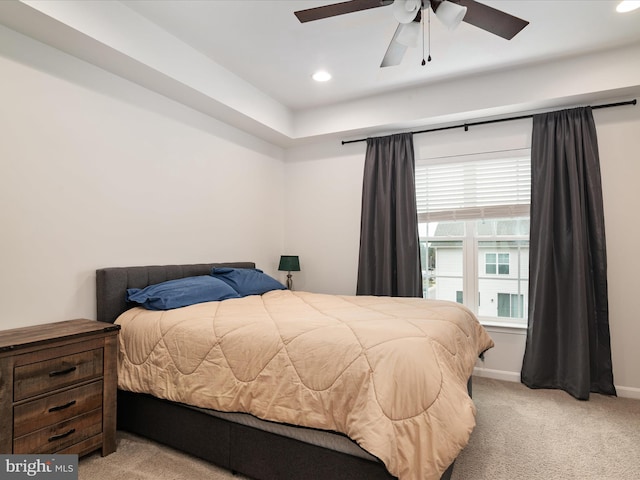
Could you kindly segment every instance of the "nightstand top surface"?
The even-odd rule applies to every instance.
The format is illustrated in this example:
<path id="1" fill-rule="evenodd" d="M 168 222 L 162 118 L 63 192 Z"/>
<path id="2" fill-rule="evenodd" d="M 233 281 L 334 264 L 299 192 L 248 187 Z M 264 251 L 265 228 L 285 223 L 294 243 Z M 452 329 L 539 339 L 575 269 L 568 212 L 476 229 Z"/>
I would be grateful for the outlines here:
<path id="1" fill-rule="evenodd" d="M 70 338 L 88 336 L 103 333 L 116 332 L 120 329 L 119 325 L 86 319 L 75 319 L 63 321 L 0 331 L 0 352 L 12 351 L 30 346 L 39 345 Z"/>

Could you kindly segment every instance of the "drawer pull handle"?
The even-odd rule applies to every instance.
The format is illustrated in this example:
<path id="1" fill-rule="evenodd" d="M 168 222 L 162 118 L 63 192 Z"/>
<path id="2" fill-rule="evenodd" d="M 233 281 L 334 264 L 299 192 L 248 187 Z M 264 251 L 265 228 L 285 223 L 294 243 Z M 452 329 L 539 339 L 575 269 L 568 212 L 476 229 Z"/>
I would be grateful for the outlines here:
<path id="1" fill-rule="evenodd" d="M 48 441 L 51 442 L 59 440 L 68 436 L 74 433 L 76 430 L 77 429 L 73 428 L 68 431 L 62 434 L 56 435 L 49 437 Z"/>
<path id="2" fill-rule="evenodd" d="M 51 377 L 68 374 L 76 370 L 78 368 L 75 366 L 73 366 L 62 370 L 52 371 L 49 374 L 50 378 Z"/>
<path id="3" fill-rule="evenodd" d="M 49 411 L 49 413 L 58 411 L 63 410 L 72 406 L 75 404 L 76 404 L 76 400 L 73 400 L 63 405 L 61 405 L 49 408 L 48 413 Z"/>

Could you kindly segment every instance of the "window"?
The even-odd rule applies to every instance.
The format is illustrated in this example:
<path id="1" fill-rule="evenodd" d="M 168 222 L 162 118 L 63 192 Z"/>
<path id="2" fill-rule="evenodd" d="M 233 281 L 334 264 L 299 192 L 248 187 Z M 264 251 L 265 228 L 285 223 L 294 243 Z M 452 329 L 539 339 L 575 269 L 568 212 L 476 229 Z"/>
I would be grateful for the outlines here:
<path id="1" fill-rule="evenodd" d="M 476 313 L 482 322 L 515 323 L 525 325 L 528 300 L 529 221 L 530 183 L 530 153 L 526 150 L 454 159 L 418 160 L 416 164 L 416 189 L 425 297 L 454 301 L 464 304 Z"/>
<path id="2" fill-rule="evenodd" d="M 494 274 L 509 275 L 509 258 L 510 253 L 485 253 L 485 274 Z"/>
<path id="3" fill-rule="evenodd" d="M 498 293 L 498 317 L 522 318 L 524 313 L 523 310 L 524 300 L 524 296 L 520 294 Z"/>

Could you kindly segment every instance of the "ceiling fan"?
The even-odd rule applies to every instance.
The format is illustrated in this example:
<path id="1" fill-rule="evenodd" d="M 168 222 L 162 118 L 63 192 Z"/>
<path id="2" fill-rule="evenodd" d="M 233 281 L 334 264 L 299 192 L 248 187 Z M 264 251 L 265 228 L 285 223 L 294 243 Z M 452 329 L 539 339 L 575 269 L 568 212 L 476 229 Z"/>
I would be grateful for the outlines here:
<path id="1" fill-rule="evenodd" d="M 419 27 L 422 17 L 422 10 L 429 7 L 439 19 L 452 30 L 462 21 L 509 40 L 530 23 L 527 21 L 473 0 L 351 0 L 294 12 L 299 21 L 303 23 L 389 5 L 393 4 L 393 13 L 395 18 L 399 23 L 382 62 L 381 67 L 399 65 L 408 47 L 415 43 L 419 35 Z"/>

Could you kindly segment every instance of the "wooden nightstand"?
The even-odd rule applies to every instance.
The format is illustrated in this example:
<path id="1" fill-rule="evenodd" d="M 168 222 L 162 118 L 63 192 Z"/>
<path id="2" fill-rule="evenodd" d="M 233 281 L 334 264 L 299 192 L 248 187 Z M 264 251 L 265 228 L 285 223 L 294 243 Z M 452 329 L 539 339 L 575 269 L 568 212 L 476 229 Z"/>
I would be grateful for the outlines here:
<path id="1" fill-rule="evenodd" d="M 0 454 L 42 454 L 51 453 L 83 455 L 101 448 L 103 457 L 116 450 L 117 337 L 120 326 L 112 324 L 83 319 L 78 319 L 29 327 L 0 331 Z"/>

